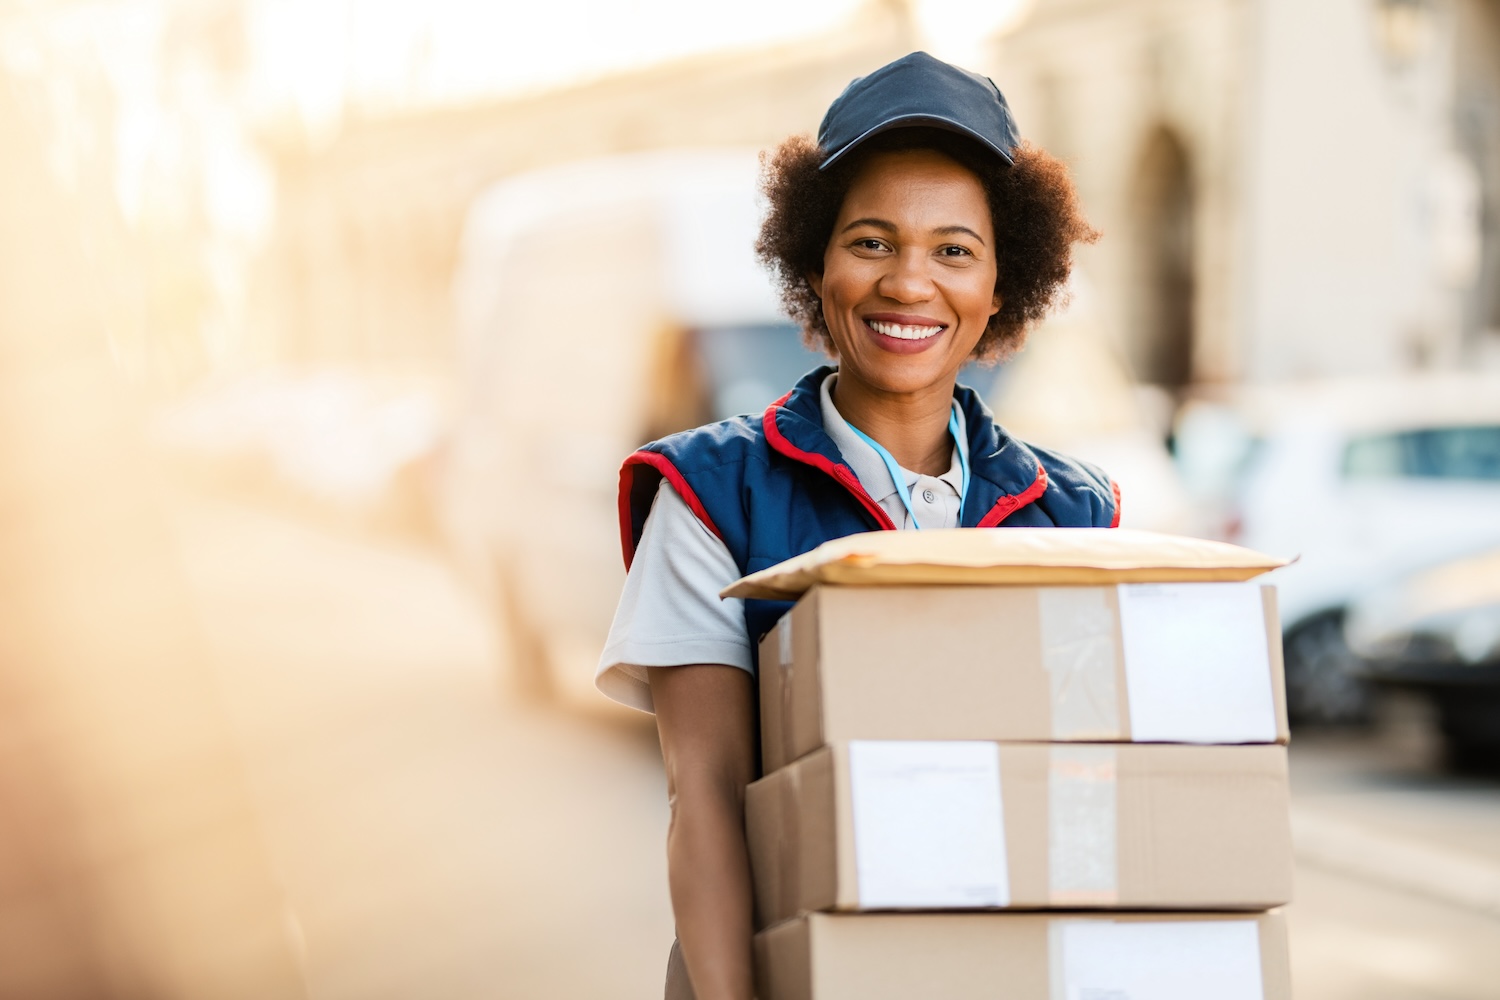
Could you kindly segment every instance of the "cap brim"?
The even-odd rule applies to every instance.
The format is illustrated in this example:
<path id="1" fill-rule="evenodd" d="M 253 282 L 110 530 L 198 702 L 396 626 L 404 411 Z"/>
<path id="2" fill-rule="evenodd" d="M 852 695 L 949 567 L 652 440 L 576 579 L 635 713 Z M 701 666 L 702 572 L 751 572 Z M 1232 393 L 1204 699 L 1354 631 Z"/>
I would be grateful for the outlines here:
<path id="1" fill-rule="evenodd" d="M 904 127 L 933 127 L 956 133 L 971 138 L 1000 157 L 1007 166 L 1014 165 L 1012 151 L 1000 147 L 990 140 L 964 124 L 945 117 L 921 114 L 894 117 L 871 128 L 827 156 L 819 166 L 820 171 L 828 169 L 870 138 L 885 132 Z"/>

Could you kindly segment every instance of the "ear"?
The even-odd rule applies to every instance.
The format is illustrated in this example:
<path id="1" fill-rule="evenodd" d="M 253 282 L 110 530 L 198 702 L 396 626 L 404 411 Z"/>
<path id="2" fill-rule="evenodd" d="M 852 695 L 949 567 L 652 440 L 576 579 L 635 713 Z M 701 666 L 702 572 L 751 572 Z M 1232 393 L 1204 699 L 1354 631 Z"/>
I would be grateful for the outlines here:
<path id="1" fill-rule="evenodd" d="M 809 272 L 805 277 L 809 286 L 817 297 L 821 300 L 822 296 L 823 274 L 820 272 Z"/>
<path id="2" fill-rule="evenodd" d="M 998 291 L 992 295 L 992 304 L 988 315 L 992 318 L 998 313 L 1002 305 L 1002 298 Z"/>

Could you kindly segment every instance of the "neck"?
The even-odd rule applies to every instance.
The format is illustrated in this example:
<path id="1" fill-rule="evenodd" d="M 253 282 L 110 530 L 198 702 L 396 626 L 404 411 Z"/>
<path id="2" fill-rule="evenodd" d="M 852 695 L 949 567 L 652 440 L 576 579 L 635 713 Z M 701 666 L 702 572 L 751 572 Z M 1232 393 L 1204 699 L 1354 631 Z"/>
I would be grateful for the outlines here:
<path id="1" fill-rule="evenodd" d="M 949 432 L 953 387 L 951 383 L 915 393 L 889 393 L 867 386 L 841 375 L 834 384 L 832 397 L 835 406 L 844 419 L 885 447 L 902 468 L 924 475 L 939 476 L 951 467 L 953 442 Z"/>

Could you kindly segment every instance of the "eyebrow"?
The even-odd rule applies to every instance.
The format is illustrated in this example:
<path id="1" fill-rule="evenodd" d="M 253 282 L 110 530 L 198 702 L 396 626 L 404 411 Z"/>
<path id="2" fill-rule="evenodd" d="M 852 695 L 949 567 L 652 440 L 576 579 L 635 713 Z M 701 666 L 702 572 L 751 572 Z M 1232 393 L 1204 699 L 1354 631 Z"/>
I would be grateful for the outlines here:
<path id="1" fill-rule="evenodd" d="M 896 232 L 897 226 L 889 221 L 871 217 L 855 219 L 840 230 L 841 234 L 861 226 L 867 226 L 891 233 Z M 981 236 L 973 230 L 967 227 L 959 225 L 950 225 L 936 228 L 932 232 L 936 235 L 968 235 L 982 245 L 987 245 Z"/>

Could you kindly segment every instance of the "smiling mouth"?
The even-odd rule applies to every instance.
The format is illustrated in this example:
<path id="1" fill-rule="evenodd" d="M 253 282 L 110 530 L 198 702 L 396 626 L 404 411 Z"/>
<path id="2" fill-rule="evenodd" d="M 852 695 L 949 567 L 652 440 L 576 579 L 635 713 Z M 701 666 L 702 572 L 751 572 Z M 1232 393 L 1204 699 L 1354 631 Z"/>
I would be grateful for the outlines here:
<path id="1" fill-rule="evenodd" d="M 902 340 L 913 341 L 923 340 L 939 335 L 946 327 L 942 325 L 909 325 L 890 323 L 867 319 L 866 324 L 874 331 L 884 336 Z"/>

